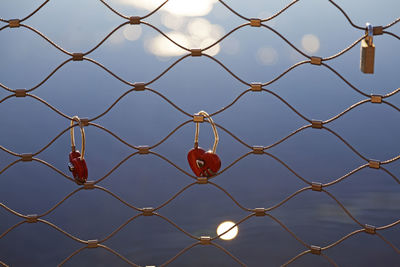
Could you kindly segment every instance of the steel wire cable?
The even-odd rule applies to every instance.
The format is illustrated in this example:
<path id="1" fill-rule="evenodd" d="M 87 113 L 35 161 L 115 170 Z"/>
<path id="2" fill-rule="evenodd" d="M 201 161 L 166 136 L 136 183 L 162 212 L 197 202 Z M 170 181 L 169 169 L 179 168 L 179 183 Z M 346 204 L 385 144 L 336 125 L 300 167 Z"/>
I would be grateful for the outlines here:
<path id="1" fill-rule="evenodd" d="M 255 146 L 250 145 L 219 124 L 215 125 L 250 150 L 239 157 L 216 174 L 205 181 L 198 178 L 177 165 L 164 156 L 153 150 L 163 143 L 184 126 L 193 121 L 193 118 L 183 122 L 158 142 L 145 148 L 129 143 L 110 130 L 94 122 L 105 115 L 117 105 L 119 101 L 132 92 L 147 91 L 157 95 L 187 117 L 194 117 L 156 90 L 148 87 L 166 74 L 179 63 L 191 56 L 198 56 L 194 50 L 183 46 L 171 38 L 157 27 L 143 20 L 155 14 L 167 4 L 169 0 L 165 1 L 146 15 L 141 17 L 131 17 L 124 15 L 115 9 L 105 1 L 98 0 L 112 12 L 123 19 L 127 20 L 116 27 L 91 49 L 82 53 L 73 53 L 69 52 L 54 42 L 38 30 L 28 25 L 21 23 L 32 17 L 51 1 L 47 0 L 25 17 L 17 21 L 17 27 L 22 27 L 35 33 L 61 52 L 71 57 L 63 62 L 38 84 L 29 89 L 21 91 L 15 90 L 0 83 L 0 87 L 12 93 L 0 100 L 0 104 L 13 97 L 29 97 L 45 105 L 63 118 L 71 120 L 72 116 L 67 115 L 40 97 L 29 93 L 46 83 L 54 74 L 71 61 L 87 61 L 97 65 L 122 83 L 132 87 L 118 98 L 103 112 L 92 118 L 87 118 L 84 127 L 91 126 L 106 132 L 115 138 L 120 142 L 136 151 L 128 155 L 103 176 L 93 181 L 89 181 L 74 190 L 44 213 L 37 215 L 23 215 L 0 202 L 0 207 L 12 214 L 23 219 L 0 234 L 0 239 L 18 227 L 26 223 L 42 223 L 52 228 L 84 246 L 74 251 L 61 262 L 60 266 L 64 264 L 84 250 L 91 248 L 102 248 L 115 255 L 131 266 L 139 266 L 128 258 L 102 243 L 110 239 L 131 222 L 142 216 L 156 216 L 196 242 L 184 248 L 175 255 L 165 261 L 161 266 L 170 264 L 187 251 L 199 245 L 210 245 L 223 252 L 240 265 L 247 266 L 238 258 L 214 241 L 237 225 L 244 223 L 250 219 L 261 216 L 268 217 L 279 225 L 307 249 L 287 261 L 285 266 L 310 253 L 320 255 L 326 259 L 331 265 L 337 266 L 336 262 L 324 252 L 329 249 L 362 232 L 375 235 L 382 240 L 399 255 L 400 250 L 379 232 L 400 225 L 400 220 L 378 227 L 369 226 L 360 221 L 331 193 L 325 189 L 340 182 L 361 170 L 368 167 L 382 170 L 400 184 L 400 180 L 392 173 L 381 165 L 388 164 L 399 160 L 400 154 L 389 159 L 376 162 L 365 157 L 341 136 L 326 125 L 340 118 L 352 110 L 369 102 L 373 103 L 373 97 L 365 93 L 351 83 L 334 69 L 324 62 L 338 58 L 349 51 L 366 37 L 365 32 L 355 41 L 344 49 L 331 56 L 320 58 L 320 64 L 313 63 L 314 56 L 307 55 L 275 29 L 263 23 L 278 17 L 300 0 L 293 1 L 268 18 L 264 19 L 254 19 L 245 17 L 222 0 L 218 0 L 221 4 L 234 14 L 247 22 L 233 29 L 214 43 L 200 50 L 200 55 L 211 59 L 223 68 L 235 79 L 247 86 L 252 88 L 246 89 L 229 104 L 209 115 L 214 116 L 224 112 L 232 106 L 243 96 L 254 90 L 251 83 L 243 80 L 219 60 L 207 54 L 207 50 L 220 43 L 238 30 L 248 26 L 252 26 L 253 20 L 259 20 L 258 27 L 267 28 L 300 54 L 308 59 L 297 63 L 293 65 L 273 79 L 260 85 L 260 91 L 265 92 L 277 98 L 297 115 L 310 124 L 304 125 L 276 142 L 256 150 Z M 176 46 L 190 53 L 178 59 L 161 73 L 147 83 L 140 84 L 127 81 L 93 59 L 86 57 L 101 46 L 118 30 L 128 24 L 143 24 L 153 29 Z M 327 120 L 315 122 L 302 114 L 274 91 L 264 88 L 284 77 L 288 72 L 304 64 L 311 64 L 324 66 L 346 83 L 349 87 L 366 98 L 350 106 L 343 111 Z M 327 183 L 320 183 L 309 180 L 301 176 L 283 161 L 274 155 L 265 151 L 277 146 L 302 131 L 311 128 L 316 128 L 325 130 L 335 136 L 359 157 L 367 163 L 355 168 L 344 175 Z M 254 154 L 262 154 L 278 162 L 307 185 L 288 196 L 280 202 L 268 208 L 249 208 L 242 205 L 225 189 L 211 180 L 225 172 L 244 158 Z M 184 186 L 175 194 L 155 208 L 139 208 L 125 201 L 108 189 L 98 185 L 129 159 L 141 154 L 150 154 L 162 159 L 177 169 L 184 175 L 196 180 Z M 324 247 L 311 246 L 301 239 L 278 219 L 268 212 L 280 207 L 305 191 L 313 191 L 322 192 L 335 202 L 350 219 L 361 228 L 350 233 Z M 51 213 L 71 197 L 81 191 L 94 189 L 99 190 L 108 194 L 137 213 L 100 240 L 84 240 L 69 233 L 44 218 Z M 223 233 L 213 237 L 198 237 L 185 230 L 172 220 L 157 212 L 174 201 L 179 196 L 183 194 L 190 188 L 196 186 L 202 186 L 207 184 L 216 188 L 228 197 L 238 208 L 249 213 Z M 33 161 L 43 164 L 73 182 L 74 178 L 65 174 L 50 163 L 36 157 L 48 148 L 67 131 L 80 125 L 75 124 L 63 130 L 46 145 L 33 154 L 21 154 L 10 150 L 1 145 L 0 150 L 19 158 L 0 170 L 0 175 L 16 164 L 27 161 Z M 342 13 L 352 27 L 365 31 L 365 27 L 354 24 L 349 15 L 337 4 L 331 0 L 327 0 Z M 398 35 L 385 30 L 400 22 L 400 18 L 382 27 L 382 33 L 400 39 Z M 0 22 L 8 23 L 0 29 L 14 28 L 13 21 L 0 18 Z M 399 93 L 400 87 L 387 94 L 379 97 L 386 99 Z M 400 111 L 399 107 L 385 100 L 380 101 L 395 110 Z M 0 265 L 7 266 L 4 262 L 0 261 Z"/>

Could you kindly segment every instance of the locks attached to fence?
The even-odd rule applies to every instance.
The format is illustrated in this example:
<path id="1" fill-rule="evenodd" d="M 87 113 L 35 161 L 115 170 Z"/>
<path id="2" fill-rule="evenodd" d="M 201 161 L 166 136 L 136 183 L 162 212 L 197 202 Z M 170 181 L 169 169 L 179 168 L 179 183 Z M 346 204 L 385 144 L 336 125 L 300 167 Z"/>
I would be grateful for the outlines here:
<path id="1" fill-rule="evenodd" d="M 206 151 L 198 146 L 199 128 L 199 122 L 196 122 L 195 140 L 194 144 L 194 148 L 190 150 L 187 157 L 190 167 L 197 177 L 210 177 L 215 175 L 219 170 L 221 166 L 221 162 L 220 159 L 216 153 L 216 149 L 219 141 L 218 133 L 215 124 L 209 114 L 204 111 L 200 111 L 197 115 L 201 115 L 208 118 L 213 130 L 214 134 L 214 142 L 213 149 Z"/>
<path id="2" fill-rule="evenodd" d="M 72 173 L 76 183 L 80 185 L 84 184 L 88 177 L 88 171 L 85 159 L 84 160 L 85 148 L 85 134 L 81 120 L 76 116 L 74 116 L 71 121 L 70 135 L 71 137 L 71 151 L 69 155 L 69 163 L 68 165 L 69 169 Z M 82 141 L 82 154 L 77 150 L 75 146 L 74 127 L 71 127 L 74 125 L 74 121 L 78 122 L 80 129 Z"/>
<path id="3" fill-rule="evenodd" d="M 374 73 L 374 62 L 375 50 L 375 46 L 373 43 L 373 28 L 371 24 L 367 22 L 366 27 L 366 31 L 367 35 L 361 42 L 361 51 L 360 68 L 363 73 L 370 74 Z"/>

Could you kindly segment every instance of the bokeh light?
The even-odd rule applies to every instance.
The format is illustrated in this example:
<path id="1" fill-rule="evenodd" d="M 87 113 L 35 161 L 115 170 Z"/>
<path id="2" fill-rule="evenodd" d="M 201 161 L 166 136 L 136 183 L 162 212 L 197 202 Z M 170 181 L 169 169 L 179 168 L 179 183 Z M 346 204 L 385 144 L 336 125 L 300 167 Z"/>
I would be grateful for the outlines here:
<path id="1" fill-rule="evenodd" d="M 217 44 L 204 51 L 204 53 L 209 54 L 207 55 L 213 56 L 217 55 L 220 51 L 220 44 Z M 212 38 L 208 38 L 204 40 L 203 40 L 200 46 L 200 47 L 204 48 L 209 46 L 215 43 L 217 40 Z"/>
<path id="2" fill-rule="evenodd" d="M 217 0 L 200 0 L 202 1 L 194 0 L 171 0 L 165 4 L 161 9 L 175 15 L 196 17 L 194 16 L 204 16 L 209 14 Z M 134 6 L 135 7 L 148 10 L 149 11 L 153 10 L 162 4 L 166 0 L 118 0 L 120 3 Z"/>
<path id="3" fill-rule="evenodd" d="M 314 53 L 318 51 L 320 47 L 320 42 L 318 37 L 312 34 L 307 34 L 303 36 L 301 42 L 302 46 L 305 51 L 310 53 Z"/>
<path id="4" fill-rule="evenodd" d="M 219 235 L 223 234 L 223 235 L 219 237 L 224 240 L 231 240 L 235 238 L 237 236 L 238 232 L 238 227 L 233 225 L 235 225 L 235 223 L 231 221 L 225 221 L 220 224 L 217 229 L 217 235 Z M 233 227 L 231 230 L 224 234 L 223 233 L 231 228 L 232 227 Z"/>
<path id="5" fill-rule="evenodd" d="M 263 65 L 273 65 L 277 63 L 279 58 L 277 51 L 274 48 L 270 47 L 262 47 L 260 48 L 259 48 L 256 54 L 256 59 Z"/>
<path id="6" fill-rule="evenodd" d="M 182 16 L 175 15 L 167 12 L 163 12 L 161 18 L 161 20 L 162 24 L 168 28 L 176 31 L 181 29 L 185 22 L 185 18 Z"/>
<path id="7" fill-rule="evenodd" d="M 123 35 L 125 38 L 126 39 L 130 41 L 134 41 L 139 39 L 142 33 L 142 29 L 140 25 L 134 25 L 136 26 L 126 27 L 125 27 L 123 31 Z"/>
<path id="8" fill-rule="evenodd" d="M 164 57 L 179 56 L 187 53 L 187 51 L 179 47 L 163 36 L 159 35 L 150 40 L 150 42 L 146 45 L 148 50 L 153 54 L 157 56 Z M 191 47 L 188 38 L 183 34 L 179 32 L 171 32 L 166 34 L 172 39 L 181 45 L 185 47 Z"/>
<path id="9" fill-rule="evenodd" d="M 175 26 L 182 29 L 166 33 L 172 40 L 185 47 L 192 48 L 205 48 L 217 42 L 224 34 L 224 30 L 220 25 L 212 24 L 205 18 L 194 18 L 190 19 L 181 20 L 182 25 L 177 25 L 181 23 L 169 22 L 166 23 L 171 23 L 170 27 Z M 151 53 L 155 55 L 160 59 L 163 57 L 168 57 L 180 56 L 188 52 L 187 51 L 177 46 L 162 35 L 158 35 L 145 42 L 145 48 Z M 221 51 L 221 45 L 218 43 L 203 52 L 213 57 Z M 178 18 L 175 16 L 164 18 L 165 21 L 172 18 Z"/>

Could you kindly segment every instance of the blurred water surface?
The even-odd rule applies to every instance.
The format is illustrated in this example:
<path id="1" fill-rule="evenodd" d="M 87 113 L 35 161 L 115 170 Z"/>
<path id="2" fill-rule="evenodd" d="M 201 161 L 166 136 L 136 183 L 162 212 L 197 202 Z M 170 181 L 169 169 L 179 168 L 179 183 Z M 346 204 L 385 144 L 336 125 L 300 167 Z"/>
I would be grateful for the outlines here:
<path id="1" fill-rule="evenodd" d="M 150 86 L 190 114 L 203 110 L 212 113 L 231 103 L 246 87 L 208 57 L 187 57 Z M 89 55 L 124 79 L 133 82 L 149 82 L 186 52 L 146 25 L 126 25 L 117 31 L 99 48 Z M 92 117 L 99 115 L 130 87 L 122 83 L 94 64 L 85 61 L 68 63 L 33 93 L 69 116 Z M 353 28 L 339 11 L 328 1 L 302 0 L 272 21 L 266 22 L 307 54 L 326 57 L 341 51 L 360 37 L 363 32 Z M 24 23 L 37 29 L 69 52 L 88 51 L 124 20 L 113 13 L 97 0 L 54 0 Z M 249 82 L 267 82 L 304 58 L 274 33 L 264 28 L 245 27 L 232 34 L 208 51 L 242 79 Z M 364 98 L 326 68 L 306 64 L 297 68 L 266 88 L 278 94 L 307 118 L 327 120 Z M 279 158 L 309 181 L 329 182 L 366 163 L 334 135 L 324 130 L 306 129 L 268 151 Z M 245 206 L 251 208 L 273 206 L 306 185 L 283 165 L 266 155 L 250 155 L 213 180 Z M 196 48 L 209 46 L 243 21 L 216 0 L 189 1 L 171 0 L 169 4 L 145 20 L 158 27 L 171 38 L 184 46 Z M 133 145 L 154 145 L 188 118 L 154 93 L 146 91 L 128 94 L 106 115 L 95 121 Z M 263 92 L 246 94 L 231 107 L 212 119 L 251 145 L 270 145 L 307 123 L 273 95 Z M 153 154 L 131 157 L 100 184 L 136 207 L 159 206 L 193 180 Z M 28 29 L 8 29 L 0 31 L 0 82 L 11 88 L 30 88 L 39 83 L 68 57 Z M 326 194 L 306 191 L 271 213 L 308 244 L 324 246 L 332 243 L 360 227 Z M 384 171 L 366 168 L 328 189 L 362 223 L 380 226 L 399 220 L 400 185 Z M 23 214 L 41 214 L 78 187 L 41 163 L 17 163 L 0 175 L 0 202 Z M 70 122 L 33 98 L 12 98 L 0 104 L 0 145 L 18 153 L 30 153 L 39 150 L 68 126 Z M 399 155 L 400 113 L 389 106 L 365 103 L 328 125 L 367 158 L 385 160 Z M 104 238 L 136 213 L 109 195 L 99 190 L 78 192 L 44 218 L 83 240 Z M 215 236 L 217 227 L 223 221 L 238 221 L 248 215 L 221 191 L 211 185 L 194 185 L 158 212 L 195 236 Z M 160 265 L 194 241 L 160 218 L 152 216 L 135 219 L 105 244 L 139 265 Z M 278 266 L 306 249 L 278 224 L 267 217 L 254 217 L 240 225 L 237 237 L 229 241 L 216 241 L 250 266 Z M 81 245 L 44 224 L 24 224 L 0 239 L 0 260 L 12 266 L 55 266 Z M 375 75 L 366 75 L 359 71 L 359 44 L 343 55 L 327 63 L 365 93 L 385 95 L 399 87 L 400 41 L 388 35 L 374 37 L 376 48 Z M 361 233 L 326 251 L 339 266 L 399 266 L 400 256 L 378 237 Z M 86 156 L 90 180 L 98 180 L 133 151 L 105 132 L 95 127 L 86 127 Z M 399 17 L 400 3 L 394 0 L 376 1 L 336 1 L 357 25 L 385 25 Z M 155 150 L 185 170 L 191 172 L 185 157 L 193 145 L 195 124 L 188 123 Z M 171 266 L 235 266 L 235 262 L 215 247 L 198 247 L 190 250 L 177 259 Z M 228 4 L 246 17 L 268 17 L 287 5 L 290 1 L 228 0 Z M 102 249 L 82 251 L 65 266 L 124 266 L 124 262 Z M 68 131 L 38 156 L 69 175 L 67 163 L 70 147 Z M 220 129 L 220 143 L 217 150 L 224 168 L 247 152 L 247 148 Z M 109 4 L 123 14 L 143 16 L 158 5 L 160 1 L 130 0 L 109 0 Z M 0 18 L 23 18 L 39 5 L 39 1 L 3 0 L 0 4 Z M 293 266 L 330 266 L 323 257 L 307 255 L 295 262 Z M 0 234 L 21 220 L 0 208 Z M 201 124 L 200 145 L 206 149 L 212 147 L 213 137 L 209 124 Z M 394 227 L 381 233 L 395 245 L 400 246 L 400 227 Z M 0 150 L 0 170 L 14 161 L 14 157 Z M 400 161 L 384 166 L 398 177 Z M 400 107 L 400 95 L 394 95 L 387 101 Z M 388 29 L 399 35 L 400 23 Z M 7 97 L 8 92 L 0 89 L 0 98 Z"/>

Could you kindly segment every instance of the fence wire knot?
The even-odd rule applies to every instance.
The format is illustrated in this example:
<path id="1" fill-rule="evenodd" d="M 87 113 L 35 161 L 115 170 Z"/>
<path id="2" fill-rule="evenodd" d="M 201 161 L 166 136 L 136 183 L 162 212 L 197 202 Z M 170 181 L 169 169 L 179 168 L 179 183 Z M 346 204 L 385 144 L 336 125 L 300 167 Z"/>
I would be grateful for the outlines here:
<path id="1" fill-rule="evenodd" d="M 30 214 L 32 215 L 27 215 L 27 222 L 30 223 L 34 223 L 38 222 L 38 215 L 36 214 Z"/>
<path id="2" fill-rule="evenodd" d="M 84 184 L 84 189 L 89 190 L 91 190 L 95 188 L 95 181 L 86 181 Z"/>
<path id="3" fill-rule="evenodd" d="M 267 215 L 266 214 L 266 209 L 264 208 L 255 208 L 254 211 L 255 215 L 259 217 Z"/>
<path id="4" fill-rule="evenodd" d="M 136 25 L 141 23 L 141 17 L 137 16 L 131 16 L 129 19 L 129 23 L 132 25 Z"/>
<path id="5" fill-rule="evenodd" d="M 26 89 L 16 89 L 15 92 L 16 97 L 25 97 L 26 95 Z"/>
<path id="6" fill-rule="evenodd" d="M 25 154 L 23 154 L 21 155 L 22 161 L 27 162 L 32 161 L 33 159 L 33 154 L 27 153 Z"/>
<path id="7" fill-rule="evenodd" d="M 376 160 L 370 160 L 369 162 L 369 166 L 370 168 L 379 169 L 380 167 L 380 162 Z"/>
<path id="8" fill-rule="evenodd" d="M 320 255 L 321 253 L 321 247 L 313 245 L 311 245 L 310 250 L 311 248 L 311 253 L 316 255 Z"/>
<path id="9" fill-rule="evenodd" d="M 251 20 L 250 18 L 250 25 L 253 27 L 260 27 L 261 25 L 261 19 L 256 18 L 252 18 Z"/>
<path id="10" fill-rule="evenodd" d="M 73 53 L 72 57 L 73 61 L 83 61 L 84 57 L 83 53 Z"/>
<path id="11" fill-rule="evenodd" d="M 371 102 L 374 103 L 382 103 L 382 96 L 380 95 L 371 95 Z"/>
<path id="12" fill-rule="evenodd" d="M 253 82 L 252 84 L 251 82 L 251 90 L 254 91 L 258 91 L 258 92 L 262 91 L 262 84 L 257 82 Z"/>
<path id="13" fill-rule="evenodd" d="M 98 240 L 88 240 L 87 243 L 88 244 L 87 247 L 90 248 L 97 248 L 99 244 L 98 245 Z"/>
<path id="14" fill-rule="evenodd" d="M 255 154 L 264 154 L 264 147 L 262 146 L 254 146 L 252 147 L 253 151 L 251 151 Z"/>
<path id="15" fill-rule="evenodd" d="M 204 245 L 210 245 L 211 243 L 211 237 L 209 236 L 201 236 L 200 239 L 201 244 Z"/>
<path id="16" fill-rule="evenodd" d="M 316 182 L 312 182 L 312 190 L 315 191 L 320 191 L 318 192 L 322 191 L 322 187 L 323 187 L 322 183 Z"/>
<path id="17" fill-rule="evenodd" d="M 141 91 L 145 90 L 145 83 L 141 82 L 135 82 L 133 85 L 135 90 L 137 91 Z"/>
<path id="18" fill-rule="evenodd" d="M 202 50 L 200 49 L 191 49 L 191 56 L 196 57 L 202 56 Z"/>
<path id="19" fill-rule="evenodd" d="M 154 214 L 154 208 L 150 207 L 146 207 L 142 209 L 143 215 L 144 216 L 153 216 Z"/>
<path id="20" fill-rule="evenodd" d="M 16 28 L 20 27 L 20 20 L 18 19 L 13 19 L 9 20 L 9 27 L 12 28 Z"/>
<path id="21" fill-rule="evenodd" d="M 376 227 L 371 225 L 366 224 L 365 227 L 365 232 L 369 234 L 375 234 L 376 232 Z"/>

